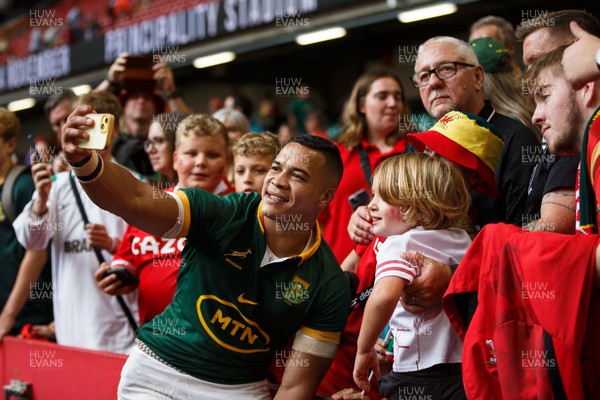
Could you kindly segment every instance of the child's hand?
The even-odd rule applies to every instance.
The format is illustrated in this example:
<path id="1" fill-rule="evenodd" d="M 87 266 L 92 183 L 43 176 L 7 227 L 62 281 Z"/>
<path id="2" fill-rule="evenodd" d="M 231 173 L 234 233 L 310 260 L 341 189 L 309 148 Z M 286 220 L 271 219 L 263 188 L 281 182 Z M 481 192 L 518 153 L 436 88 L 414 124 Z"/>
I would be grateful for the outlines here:
<path id="1" fill-rule="evenodd" d="M 356 356 L 354 369 L 353 376 L 355 382 L 359 388 L 366 391 L 370 391 L 369 372 L 371 370 L 373 370 L 375 377 L 379 377 L 379 368 L 377 359 L 377 355 L 374 349 L 369 350 L 371 351 L 365 352 L 358 352 Z"/>

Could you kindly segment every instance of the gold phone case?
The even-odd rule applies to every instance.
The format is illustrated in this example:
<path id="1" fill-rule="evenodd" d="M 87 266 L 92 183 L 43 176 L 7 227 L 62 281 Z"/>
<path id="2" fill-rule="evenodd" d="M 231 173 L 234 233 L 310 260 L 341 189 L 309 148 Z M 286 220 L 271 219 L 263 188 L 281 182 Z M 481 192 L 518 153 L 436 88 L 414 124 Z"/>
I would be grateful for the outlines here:
<path id="1" fill-rule="evenodd" d="M 107 147 L 111 143 L 112 133 L 114 125 L 114 116 L 111 114 L 88 114 L 85 116 L 94 120 L 94 125 L 91 127 L 87 127 L 83 129 L 89 134 L 89 139 L 86 141 L 79 141 L 78 145 L 80 148 L 87 149 L 101 150 Z"/>

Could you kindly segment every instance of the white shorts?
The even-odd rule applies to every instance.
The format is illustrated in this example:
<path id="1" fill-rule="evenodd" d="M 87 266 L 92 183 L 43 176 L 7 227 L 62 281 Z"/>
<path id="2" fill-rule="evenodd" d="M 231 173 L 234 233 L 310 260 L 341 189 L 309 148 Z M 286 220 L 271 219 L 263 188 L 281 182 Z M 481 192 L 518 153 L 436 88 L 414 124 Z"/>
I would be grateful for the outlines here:
<path id="1" fill-rule="evenodd" d="M 135 346 L 131 352 L 121 372 L 121 378 L 118 389 L 118 399 L 123 400 L 155 399 L 202 400 L 222 400 L 226 399 L 253 400 L 271 400 L 266 380 L 247 384 L 229 385 L 218 384 L 204 381 L 178 371 L 156 360 Z"/>

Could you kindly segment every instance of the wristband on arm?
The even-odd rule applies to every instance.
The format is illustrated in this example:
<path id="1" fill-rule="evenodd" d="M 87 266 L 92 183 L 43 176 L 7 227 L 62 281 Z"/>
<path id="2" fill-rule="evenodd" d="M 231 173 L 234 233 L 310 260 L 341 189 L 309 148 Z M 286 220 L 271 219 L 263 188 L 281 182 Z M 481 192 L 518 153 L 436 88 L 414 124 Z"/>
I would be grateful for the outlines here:
<path id="1" fill-rule="evenodd" d="M 78 180 L 82 183 L 91 183 L 100 177 L 103 171 L 104 163 L 102 157 L 93 150 L 91 157 L 78 163 L 71 164 L 73 170 Z"/>

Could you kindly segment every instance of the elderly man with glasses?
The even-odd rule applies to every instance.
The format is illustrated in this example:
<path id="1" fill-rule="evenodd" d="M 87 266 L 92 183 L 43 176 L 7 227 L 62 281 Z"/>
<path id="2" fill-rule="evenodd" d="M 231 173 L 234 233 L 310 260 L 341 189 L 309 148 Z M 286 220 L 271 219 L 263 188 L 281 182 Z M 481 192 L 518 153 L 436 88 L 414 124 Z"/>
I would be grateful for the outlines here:
<path id="1" fill-rule="evenodd" d="M 502 195 L 497 199 L 481 196 L 474 197 L 475 209 L 482 210 L 475 221 L 480 227 L 488 223 L 503 222 L 521 225 L 526 203 L 528 182 L 534 165 L 528 162 L 524 154 L 538 154 L 539 144 L 531 131 L 522 123 L 496 112 L 488 101 L 484 101 L 483 90 L 484 72 L 474 52 L 466 42 L 450 37 L 434 37 L 420 46 L 415 65 L 415 73 L 411 77 L 411 81 L 419 90 L 424 107 L 436 121 L 450 111 L 459 111 L 475 114 L 487 120 L 497 129 L 505 143 L 503 154 L 496 173 L 497 183 Z"/>
<path id="2" fill-rule="evenodd" d="M 528 183 L 534 165 L 523 154 L 540 154 L 541 148 L 532 132 L 520 122 L 499 113 L 484 98 L 482 89 L 484 77 L 484 71 L 471 47 L 464 41 L 450 37 L 435 37 L 422 44 L 419 48 L 415 66 L 415 73 L 410 78 L 414 86 L 418 88 L 425 109 L 437 121 L 450 111 L 457 111 L 475 114 L 491 123 L 504 141 L 504 147 L 500 162 L 496 171 L 496 181 L 501 194 L 499 198 L 492 198 L 472 191 L 473 209 L 479 210 L 473 221 L 479 228 L 489 223 L 505 222 L 521 226 L 526 204 Z M 438 305 L 451 277 L 453 266 L 441 268 L 423 268 L 421 276 L 415 280 L 411 286 L 406 288 L 403 299 L 415 299 L 409 304 L 403 300 L 403 305 L 409 312 L 422 312 L 429 307 Z"/>

